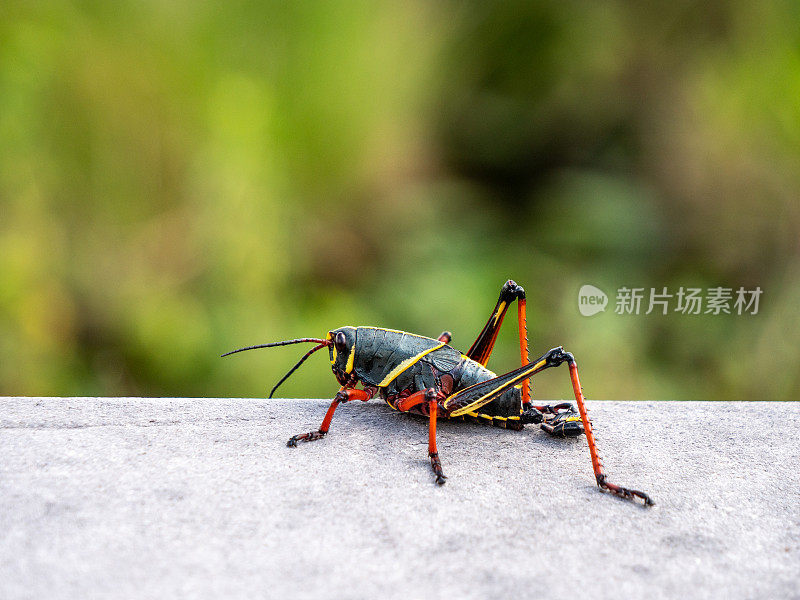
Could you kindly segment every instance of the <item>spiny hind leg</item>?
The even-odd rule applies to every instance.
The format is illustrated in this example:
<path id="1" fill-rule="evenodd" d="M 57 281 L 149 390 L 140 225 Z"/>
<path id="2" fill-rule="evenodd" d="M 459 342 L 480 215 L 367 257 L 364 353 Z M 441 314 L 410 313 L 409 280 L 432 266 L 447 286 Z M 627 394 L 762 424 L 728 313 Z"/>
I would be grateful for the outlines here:
<path id="1" fill-rule="evenodd" d="M 450 408 L 452 416 L 457 416 L 471 407 L 470 400 L 476 396 L 480 397 L 479 402 L 494 397 L 504 386 L 532 376 L 547 368 L 556 367 L 565 362 L 568 363 L 570 376 L 579 416 L 575 415 L 574 410 L 570 404 L 552 406 L 528 407 L 523 409 L 523 423 L 540 421 L 546 431 L 552 426 L 552 434 L 568 436 L 572 433 L 578 435 L 575 423 L 579 420 L 587 439 L 591 461 L 598 486 L 603 490 L 628 499 L 640 498 L 648 507 L 654 503 L 648 495 L 640 491 L 619 486 L 608 481 L 596 447 L 591 424 L 588 418 L 575 360 L 572 354 L 564 351 L 561 346 L 550 350 L 537 361 L 514 371 L 457 393 L 445 402 L 445 408 Z M 496 389 L 493 393 L 485 388 L 495 385 Z M 453 400 L 458 406 L 449 407 L 448 402 Z"/>
<path id="2" fill-rule="evenodd" d="M 370 399 L 375 391 L 371 389 L 362 390 L 341 388 L 334 398 L 318 430 L 296 435 L 290 438 L 287 442 L 287 447 L 296 447 L 298 442 L 307 442 L 319 440 L 327 434 L 334 414 L 339 404 L 353 400 L 359 400 L 366 401 Z"/>
<path id="3" fill-rule="evenodd" d="M 581 420 L 587 440 L 593 468 L 598 486 L 603 490 L 633 501 L 637 497 L 644 501 L 645 506 L 652 506 L 655 502 L 645 493 L 640 491 L 619 486 L 608 481 L 600 458 L 597 450 L 590 420 L 588 418 L 581 386 L 578 374 L 577 364 L 572 354 L 558 348 L 554 357 L 554 366 L 563 362 L 567 362 L 574 394 Z"/>

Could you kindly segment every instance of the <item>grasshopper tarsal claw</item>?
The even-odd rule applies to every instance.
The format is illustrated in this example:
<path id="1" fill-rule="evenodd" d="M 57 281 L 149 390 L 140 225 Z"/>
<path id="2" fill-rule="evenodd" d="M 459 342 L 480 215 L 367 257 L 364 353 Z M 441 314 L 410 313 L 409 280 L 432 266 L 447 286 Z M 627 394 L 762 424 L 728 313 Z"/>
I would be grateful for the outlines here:
<path id="1" fill-rule="evenodd" d="M 637 497 L 643 500 L 645 506 L 652 506 L 655 504 L 651 498 L 646 493 L 636 490 L 626 488 L 607 482 L 604 476 L 597 477 L 597 485 L 603 490 L 623 498 L 633 501 Z"/>
<path id="2" fill-rule="evenodd" d="M 429 454 L 432 467 L 436 476 L 436 480 L 435 480 L 438 485 L 444 485 L 447 477 L 443 472 L 441 463 L 439 457 L 438 452 L 433 452 Z"/>
<path id="3" fill-rule="evenodd" d="M 322 438 L 325 436 L 325 432 L 317 431 L 313 431 L 307 433 L 295 435 L 287 441 L 287 447 L 296 447 L 298 441 L 307 442 L 314 441 Z"/>

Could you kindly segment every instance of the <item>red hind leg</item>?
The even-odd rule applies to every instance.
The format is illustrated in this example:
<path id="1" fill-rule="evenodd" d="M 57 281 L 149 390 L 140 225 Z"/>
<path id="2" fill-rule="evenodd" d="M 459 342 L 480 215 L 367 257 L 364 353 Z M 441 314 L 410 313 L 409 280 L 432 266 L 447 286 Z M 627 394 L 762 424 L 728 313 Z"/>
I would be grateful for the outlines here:
<path id="1" fill-rule="evenodd" d="M 655 503 L 646 493 L 636 490 L 625 488 L 608 482 L 601 460 L 598 454 L 590 420 L 588 418 L 576 363 L 571 353 L 565 353 L 565 358 L 568 363 L 573 390 L 583 425 L 589 448 L 593 468 L 598 486 L 602 489 L 628 499 L 641 498 L 646 506 L 651 506 Z"/>

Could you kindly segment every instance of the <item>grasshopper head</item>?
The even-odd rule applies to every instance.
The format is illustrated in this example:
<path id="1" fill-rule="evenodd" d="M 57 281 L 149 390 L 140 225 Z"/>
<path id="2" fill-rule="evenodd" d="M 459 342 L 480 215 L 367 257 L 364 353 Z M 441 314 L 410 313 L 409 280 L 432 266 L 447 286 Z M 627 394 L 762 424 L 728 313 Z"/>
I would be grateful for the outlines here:
<path id="1" fill-rule="evenodd" d="M 346 326 L 330 331 L 327 335 L 326 339 L 331 342 L 328 348 L 333 372 L 338 382 L 342 385 L 353 383 L 357 380 L 354 370 L 356 331 L 354 327 Z"/>

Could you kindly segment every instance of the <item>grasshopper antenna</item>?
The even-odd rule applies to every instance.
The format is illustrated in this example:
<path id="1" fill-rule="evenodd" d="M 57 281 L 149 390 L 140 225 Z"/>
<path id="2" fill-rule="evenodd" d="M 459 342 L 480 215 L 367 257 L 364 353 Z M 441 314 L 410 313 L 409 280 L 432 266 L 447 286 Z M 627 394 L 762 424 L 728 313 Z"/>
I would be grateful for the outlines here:
<path id="1" fill-rule="evenodd" d="M 306 342 L 311 342 L 326 346 L 330 344 L 329 341 L 316 338 L 301 338 L 297 339 L 276 342 L 246 347 L 234 350 L 221 355 L 223 357 L 236 353 L 248 350 L 273 347 L 288 345 Z"/>
<path id="2" fill-rule="evenodd" d="M 272 389 L 269 394 L 269 398 L 272 398 L 275 392 L 281 384 L 293 374 L 303 363 L 308 358 L 315 352 L 329 345 L 327 341 L 324 341 L 309 351 L 294 365 Z"/>

